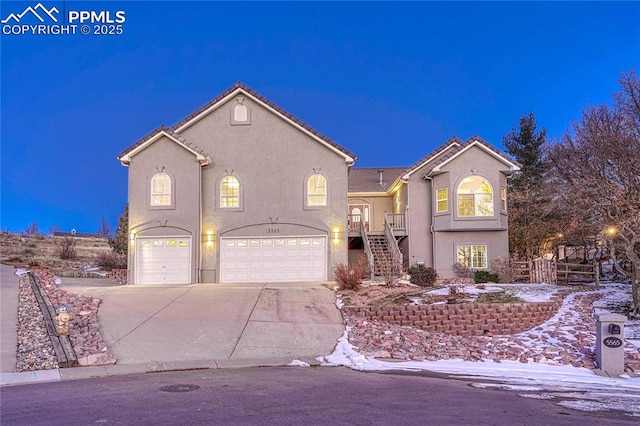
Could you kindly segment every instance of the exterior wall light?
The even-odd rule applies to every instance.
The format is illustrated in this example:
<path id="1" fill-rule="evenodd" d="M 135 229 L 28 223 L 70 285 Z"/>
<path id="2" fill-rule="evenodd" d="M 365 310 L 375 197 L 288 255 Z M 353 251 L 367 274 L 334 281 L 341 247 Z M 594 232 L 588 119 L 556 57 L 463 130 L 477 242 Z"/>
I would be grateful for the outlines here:
<path id="1" fill-rule="evenodd" d="M 206 236 L 206 244 L 208 247 L 212 247 L 213 245 L 213 232 L 212 230 L 208 230 Z"/>
<path id="2" fill-rule="evenodd" d="M 333 241 L 338 241 L 340 236 L 340 233 L 338 228 L 333 228 L 332 231 Z"/>
<path id="3" fill-rule="evenodd" d="M 130 234 L 130 242 L 132 245 L 135 241 L 135 231 L 131 231 Z"/>

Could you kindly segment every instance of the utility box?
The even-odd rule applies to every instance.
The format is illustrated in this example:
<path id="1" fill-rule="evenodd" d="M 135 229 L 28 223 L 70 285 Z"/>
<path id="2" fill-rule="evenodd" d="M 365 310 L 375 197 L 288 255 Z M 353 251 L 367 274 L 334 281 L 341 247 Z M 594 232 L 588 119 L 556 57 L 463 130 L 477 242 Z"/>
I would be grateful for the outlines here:
<path id="1" fill-rule="evenodd" d="M 598 368 L 595 372 L 600 375 L 612 377 L 616 377 L 624 372 L 624 324 L 627 320 L 626 316 L 617 314 L 604 313 L 594 315 L 596 322 L 596 364 Z"/>

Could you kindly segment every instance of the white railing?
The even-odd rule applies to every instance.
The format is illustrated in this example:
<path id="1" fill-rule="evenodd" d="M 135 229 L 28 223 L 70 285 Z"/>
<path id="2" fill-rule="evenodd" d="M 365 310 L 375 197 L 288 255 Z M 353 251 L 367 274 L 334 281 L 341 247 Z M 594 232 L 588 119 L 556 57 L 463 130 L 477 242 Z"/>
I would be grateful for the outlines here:
<path id="1" fill-rule="evenodd" d="M 373 280 L 375 264 L 374 263 L 374 256 L 370 246 L 369 240 L 366 231 L 365 227 L 363 222 L 361 220 L 360 225 L 360 230 L 362 237 L 364 249 L 367 259 L 369 266 L 371 277 Z"/>
<path id="2" fill-rule="evenodd" d="M 406 215 L 404 214 L 389 213 L 385 213 L 385 223 L 388 223 L 391 228 L 395 231 L 406 231 Z"/>
<path id="3" fill-rule="evenodd" d="M 395 264 L 400 266 L 400 272 L 403 262 L 403 257 L 402 253 L 399 248 L 391 224 L 387 220 L 387 214 L 385 214 L 385 236 L 387 240 L 388 246 Z M 396 214 L 392 216 L 396 216 L 405 216 Z"/>

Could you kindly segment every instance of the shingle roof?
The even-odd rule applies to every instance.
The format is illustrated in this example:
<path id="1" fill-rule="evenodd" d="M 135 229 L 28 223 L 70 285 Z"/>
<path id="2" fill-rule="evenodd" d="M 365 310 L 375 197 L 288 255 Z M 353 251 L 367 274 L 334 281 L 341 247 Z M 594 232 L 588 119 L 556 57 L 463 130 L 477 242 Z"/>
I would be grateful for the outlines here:
<path id="1" fill-rule="evenodd" d="M 447 141 L 443 144 L 430 153 L 425 156 L 407 169 L 406 170 L 405 174 L 408 174 L 421 167 L 426 163 L 433 159 L 439 154 L 445 151 L 452 146 L 458 145 L 459 146 L 463 144 L 463 142 L 455 136 L 453 136 Z"/>
<path id="2" fill-rule="evenodd" d="M 184 147 L 186 149 L 205 158 L 210 159 L 209 155 L 199 147 L 188 142 L 177 133 L 171 129 L 163 125 L 157 128 L 142 138 L 119 154 L 117 158 L 121 160 L 129 154 L 141 147 L 159 134 L 164 133 L 172 138 L 177 143 Z"/>
<path id="3" fill-rule="evenodd" d="M 205 105 L 172 127 L 174 130 L 180 128 L 234 92 L 239 89 L 263 103 L 303 128 L 307 131 L 319 138 L 329 145 L 335 148 L 341 152 L 346 156 L 351 157 L 355 162 L 356 155 L 316 130 L 280 107 L 240 82 L 239 81 Z"/>
<path id="4" fill-rule="evenodd" d="M 441 165 L 457 155 L 462 151 L 463 151 L 473 144 L 477 144 L 481 145 L 488 150 L 492 152 L 506 163 L 510 163 L 511 165 L 515 166 L 517 171 L 522 165 L 491 145 L 479 136 L 475 135 L 462 144 L 456 147 L 456 149 L 435 161 L 424 175 L 427 176 Z"/>
<path id="5" fill-rule="evenodd" d="M 385 168 L 354 168 L 350 170 L 348 180 L 348 192 L 386 192 L 389 188 L 407 169 L 402 167 L 389 167 Z M 379 178 L 379 172 L 381 169 L 383 173 L 383 181 L 380 185 Z"/>

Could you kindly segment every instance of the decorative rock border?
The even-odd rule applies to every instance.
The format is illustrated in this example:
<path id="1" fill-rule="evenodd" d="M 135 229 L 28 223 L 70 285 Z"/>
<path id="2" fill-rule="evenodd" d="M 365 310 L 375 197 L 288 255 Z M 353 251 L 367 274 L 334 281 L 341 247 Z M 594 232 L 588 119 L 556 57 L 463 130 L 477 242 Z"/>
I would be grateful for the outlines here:
<path id="1" fill-rule="evenodd" d="M 68 292 L 58 288 L 55 283 L 55 276 L 49 268 L 33 267 L 30 272 L 36 276 L 38 284 L 48 296 L 55 312 L 63 305 L 67 305 L 74 316 L 70 329 L 69 340 L 77 359 L 77 364 L 81 366 L 91 366 L 116 364 L 116 357 L 110 353 L 99 331 L 97 310 L 102 300 Z"/>
<path id="2" fill-rule="evenodd" d="M 64 335 L 58 336 L 56 332 L 55 318 L 57 314 L 46 292 L 39 284 L 37 279 L 32 272 L 28 273 L 31 286 L 44 318 L 45 325 L 48 335 L 51 340 L 56 356 L 59 368 L 72 367 L 77 366 L 78 361 L 68 336 Z"/>

